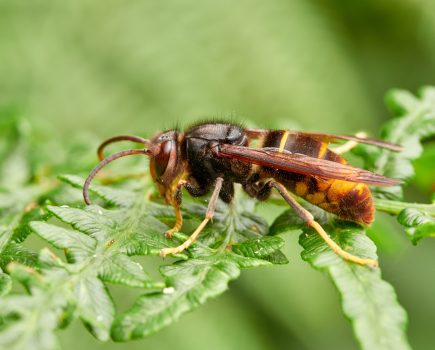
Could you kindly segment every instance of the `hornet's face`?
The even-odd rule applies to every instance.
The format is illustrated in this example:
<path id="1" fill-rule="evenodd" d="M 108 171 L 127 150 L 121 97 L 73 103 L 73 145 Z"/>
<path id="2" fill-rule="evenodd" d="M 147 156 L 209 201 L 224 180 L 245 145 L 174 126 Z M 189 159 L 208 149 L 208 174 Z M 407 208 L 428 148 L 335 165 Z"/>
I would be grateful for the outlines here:
<path id="1" fill-rule="evenodd" d="M 180 145 L 182 142 L 183 134 L 172 131 L 167 131 L 159 134 L 150 141 L 139 136 L 129 135 L 122 135 L 113 137 L 103 142 L 98 149 L 98 155 L 101 161 L 89 174 L 83 186 L 83 196 L 86 204 L 90 204 L 89 195 L 89 187 L 92 180 L 99 171 L 105 166 L 113 161 L 122 157 L 133 155 L 148 155 L 150 158 L 150 167 L 152 178 L 157 183 L 160 194 L 165 196 L 167 203 L 171 203 L 179 181 L 183 177 L 185 165 L 181 158 Z M 108 145 L 119 141 L 130 141 L 143 144 L 145 147 L 142 149 L 130 149 L 113 154 L 105 158 L 103 152 L 104 148 Z"/>
<path id="2" fill-rule="evenodd" d="M 178 139 L 180 135 L 175 131 L 167 131 L 157 135 L 151 140 L 147 152 L 150 157 L 150 171 L 153 179 L 157 184 L 160 193 L 165 196 L 166 200 L 169 201 L 176 185 L 183 171 L 182 167 L 182 163 L 180 159 L 179 141 Z"/>

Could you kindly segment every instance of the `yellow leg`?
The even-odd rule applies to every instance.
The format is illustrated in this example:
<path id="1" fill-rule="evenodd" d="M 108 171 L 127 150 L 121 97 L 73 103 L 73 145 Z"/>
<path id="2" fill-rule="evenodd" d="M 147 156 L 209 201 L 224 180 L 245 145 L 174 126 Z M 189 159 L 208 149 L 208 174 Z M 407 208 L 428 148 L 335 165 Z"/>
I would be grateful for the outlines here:
<path id="1" fill-rule="evenodd" d="M 316 231 L 334 252 L 345 260 L 350 261 L 359 265 L 368 266 L 373 268 L 378 266 L 378 261 L 371 259 L 361 258 L 351 254 L 345 251 L 336 243 L 331 238 L 324 230 L 320 224 L 314 220 L 312 214 L 303 207 L 292 197 L 288 193 L 285 187 L 281 184 L 272 180 L 269 182 L 271 186 L 278 190 L 281 195 L 287 202 L 295 211 L 308 225 L 316 230 Z"/>
<path id="2" fill-rule="evenodd" d="M 181 252 L 188 248 L 196 239 L 201 232 L 209 221 L 213 218 L 215 208 L 223 182 L 223 178 L 218 177 L 216 181 L 215 187 L 212 195 L 210 199 L 205 218 L 200 224 L 189 238 L 179 246 L 172 248 L 163 248 L 160 252 L 160 256 L 164 257 L 171 254 L 176 254 Z"/>
<path id="3" fill-rule="evenodd" d="M 378 266 L 378 262 L 372 259 L 362 258 L 351 254 L 345 251 L 337 244 L 330 237 L 324 230 L 321 225 L 314 220 L 312 220 L 306 223 L 315 229 L 316 231 L 334 252 L 345 260 L 355 263 L 360 265 L 367 266 L 374 268 Z"/>
<path id="4" fill-rule="evenodd" d="M 347 142 L 338 147 L 332 148 L 333 151 L 338 154 L 342 154 L 347 152 L 354 148 L 359 143 L 356 141 L 347 141 Z M 367 138 L 367 134 L 363 132 L 360 132 L 355 135 L 355 136 L 361 138 Z"/>
<path id="5" fill-rule="evenodd" d="M 182 214 L 180 209 L 180 205 L 175 199 L 173 205 L 175 210 L 176 220 L 175 225 L 170 229 L 165 232 L 165 236 L 168 238 L 172 238 L 173 233 L 177 232 L 181 229 L 183 220 L 182 218 Z"/>
<path id="6" fill-rule="evenodd" d="M 172 238 L 173 233 L 177 232 L 181 229 L 183 220 L 181 210 L 180 208 L 181 204 L 181 188 L 186 184 L 186 180 L 180 180 L 176 186 L 175 197 L 171 198 L 172 204 L 174 208 L 175 211 L 176 221 L 173 227 L 165 232 L 165 236 L 168 238 Z"/>
<path id="7" fill-rule="evenodd" d="M 206 225 L 210 219 L 206 217 L 196 229 L 192 235 L 184 242 L 180 245 L 174 248 L 163 248 L 160 252 L 160 256 L 165 257 L 166 255 L 179 253 L 188 248 L 196 239 L 200 233 Z"/>

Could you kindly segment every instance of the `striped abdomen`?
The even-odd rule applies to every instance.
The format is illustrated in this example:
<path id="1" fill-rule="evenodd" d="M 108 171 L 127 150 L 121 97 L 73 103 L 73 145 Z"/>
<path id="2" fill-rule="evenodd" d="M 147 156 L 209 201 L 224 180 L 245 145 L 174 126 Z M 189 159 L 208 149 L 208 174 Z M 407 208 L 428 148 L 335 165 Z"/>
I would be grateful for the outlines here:
<path id="1" fill-rule="evenodd" d="M 366 184 L 330 179 L 326 179 L 315 176 L 304 175 L 270 168 L 263 168 L 265 172 L 287 187 L 290 191 L 325 210 L 334 214 L 343 219 L 354 221 L 365 224 L 370 224 L 374 218 L 374 206 L 370 191 Z M 306 136 L 295 133 L 288 133 L 285 131 L 271 131 L 264 141 L 263 147 L 274 147 L 287 150 L 295 153 L 299 153 L 307 155 L 311 157 L 328 160 L 345 164 L 346 160 L 337 154 L 327 148 L 327 144 Z"/>

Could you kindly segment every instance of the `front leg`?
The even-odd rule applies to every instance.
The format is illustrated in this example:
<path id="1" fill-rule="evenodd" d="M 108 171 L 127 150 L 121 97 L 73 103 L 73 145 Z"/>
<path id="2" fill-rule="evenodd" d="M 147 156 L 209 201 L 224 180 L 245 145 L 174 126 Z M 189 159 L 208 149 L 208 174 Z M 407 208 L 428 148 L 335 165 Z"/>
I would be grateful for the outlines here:
<path id="1" fill-rule="evenodd" d="M 165 236 L 168 238 L 172 238 L 173 233 L 177 232 L 181 229 L 183 220 L 181 210 L 182 197 L 182 193 L 181 190 L 183 186 L 186 186 L 187 182 L 184 180 L 180 180 L 177 185 L 176 188 L 175 194 L 172 200 L 172 204 L 174 208 L 175 211 L 176 221 L 173 227 L 165 232 Z"/>
<path id="2" fill-rule="evenodd" d="M 223 181 L 223 177 L 217 177 L 214 190 L 209 202 L 205 218 L 189 238 L 183 243 L 177 247 L 173 248 L 165 248 L 160 251 L 160 256 L 164 257 L 169 254 L 176 254 L 181 252 L 189 247 L 193 243 L 209 221 L 213 218 L 216 205 L 222 187 Z"/>
<path id="3" fill-rule="evenodd" d="M 182 190 L 183 186 L 187 190 L 189 194 L 195 197 L 205 195 L 209 189 L 194 185 L 190 182 L 185 180 L 181 180 L 177 183 L 175 194 L 172 199 L 171 203 L 175 211 L 176 221 L 173 227 L 165 232 L 165 236 L 168 238 L 172 238 L 173 234 L 181 229 L 183 221 L 181 210 L 182 198 Z"/>

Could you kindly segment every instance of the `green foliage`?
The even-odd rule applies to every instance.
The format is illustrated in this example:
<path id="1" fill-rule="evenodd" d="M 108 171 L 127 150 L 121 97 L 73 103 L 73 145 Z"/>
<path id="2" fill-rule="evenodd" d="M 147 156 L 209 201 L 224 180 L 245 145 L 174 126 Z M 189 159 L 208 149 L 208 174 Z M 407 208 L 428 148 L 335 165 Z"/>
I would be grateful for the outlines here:
<path id="1" fill-rule="evenodd" d="M 29 131 L 29 125 L 10 111 L 0 111 L 1 126 L 0 131 L 1 140 L 0 147 L 0 267 L 5 268 L 8 263 L 15 260 L 31 266 L 35 261 L 35 255 L 22 246 L 18 244 L 24 240 L 30 232 L 28 225 L 29 221 L 43 218 L 43 213 L 38 209 L 31 209 L 37 204 L 38 200 L 49 188 L 46 183 L 36 183 L 34 172 L 30 164 L 30 147 L 28 143 Z"/>
<path id="2" fill-rule="evenodd" d="M 274 224 L 271 228 L 271 234 L 276 234 L 289 229 L 302 229 L 299 242 L 304 249 L 301 254 L 302 258 L 318 270 L 327 272 L 340 294 L 343 311 L 352 323 L 355 334 L 363 349 L 409 349 L 405 333 L 407 318 L 405 310 L 398 303 L 396 294 L 392 286 L 381 278 L 381 269 L 369 269 L 343 260 L 335 254 L 315 231 L 304 226 L 300 220 L 295 220 L 294 215 L 291 211 L 286 211 L 276 219 Z M 316 219 L 339 245 L 354 255 L 377 260 L 376 248 L 361 226 L 329 218 L 325 213 L 316 207 L 306 204 L 307 208 L 315 215 Z"/>
<path id="3" fill-rule="evenodd" d="M 390 284 L 382 280 L 380 269 L 370 269 L 347 263 L 338 257 L 325 247 L 324 241 L 313 231 L 300 238 L 300 243 L 303 247 L 302 258 L 308 262 L 315 268 L 327 272 L 341 295 L 344 314 L 351 320 L 355 334 L 363 349 L 410 349 L 406 338 L 405 331 L 407 323 L 406 311 L 399 305 L 395 291 Z M 360 227 L 338 229 L 332 226 L 325 226 L 326 230 L 331 233 L 332 238 L 343 247 L 354 254 L 376 259 L 376 247 Z"/>
<path id="4" fill-rule="evenodd" d="M 404 149 L 401 153 L 394 153 L 361 145 L 355 150 L 356 154 L 363 156 L 367 168 L 390 177 L 400 179 L 406 184 L 414 177 L 414 170 L 412 161 L 416 160 L 422 155 L 423 149 L 422 141 L 435 138 L 435 87 L 424 87 L 419 98 L 404 90 L 392 90 L 387 94 L 386 101 L 391 111 L 395 117 L 383 127 L 381 134 L 384 139 L 402 145 Z M 435 204 L 427 205 L 398 202 L 390 202 L 384 199 L 403 200 L 403 186 L 396 186 L 392 187 L 380 187 L 372 190 L 377 197 L 377 209 L 396 214 L 398 222 L 405 227 L 405 232 L 414 244 L 423 238 L 435 236 Z M 430 156 L 419 159 L 420 167 L 425 166 L 427 172 L 433 167 Z M 433 172 L 429 176 L 432 182 L 434 177 Z"/>
<path id="5" fill-rule="evenodd" d="M 164 221 L 173 215 L 171 208 L 146 200 L 147 183 L 143 183 L 142 189 L 136 191 L 98 186 L 92 186 L 91 191 L 114 208 L 106 209 L 94 204 L 83 209 L 69 206 L 46 206 L 48 213 L 64 223 L 71 225 L 72 229 L 50 223 L 35 221 L 30 224 L 33 231 L 56 248 L 64 250 L 67 262 L 62 262 L 56 255 L 44 249 L 39 256 L 36 270 L 30 270 L 32 275 L 39 276 L 44 281 L 30 291 L 40 296 L 40 288 L 50 293 L 50 298 L 41 297 L 38 301 L 27 306 L 24 315 L 19 312 L 23 306 L 19 301 L 14 308 L 3 313 L 4 318 L 17 313 L 20 317 L 8 326 L 25 330 L 26 339 L 33 341 L 42 333 L 47 334 L 61 325 L 63 319 L 71 320 L 78 317 L 99 340 L 107 340 L 111 331 L 114 340 L 122 341 L 147 335 L 171 323 L 182 314 L 204 303 L 207 299 L 223 292 L 227 287 L 227 283 L 238 276 L 241 268 L 272 265 L 273 256 L 284 243 L 280 238 L 265 238 L 263 243 L 261 236 L 266 233 L 266 225 L 262 219 L 247 212 L 239 206 L 228 213 L 226 206 L 222 205 L 217 210 L 216 221 L 204 234 L 205 241 L 213 241 L 213 248 L 198 244 L 190 253 L 190 258 L 161 268 L 165 283 L 152 281 L 140 265 L 128 257 L 135 255 L 158 255 L 162 248 L 178 245 L 180 241 L 167 239 L 163 234 L 168 228 Z M 132 309 L 118 316 L 113 324 L 116 308 L 104 283 L 114 283 L 143 289 L 146 293 L 138 299 Z M 47 310 L 58 323 L 49 322 L 44 330 L 30 326 L 30 321 L 41 317 L 41 308 Z M 204 213 L 204 207 L 192 204 L 189 217 L 197 222 Z M 77 187 L 85 181 L 75 176 L 61 176 L 62 180 Z M 32 287 L 32 278 L 15 278 Z M 47 339 L 40 347 L 46 349 L 48 344 L 55 345 L 54 341 Z M 27 272 L 22 265 L 13 265 L 11 272 L 17 269 Z M 231 245 L 237 243 L 236 252 L 231 252 Z M 12 343 L 7 346 L 22 346 L 22 342 Z M 252 201 L 246 200 L 246 205 L 252 209 Z M 186 254 L 180 254 L 180 258 L 187 259 Z M 185 236 L 178 234 L 178 239 L 183 240 Z M 248 237 L 253 239 L 238 243 Z M 253 250 L 254 244 L 259 249 Z M 278 263 L 286 262 L 281 259 Z"/>
<path id="6" fill-rule="evenodd" d="M 8 294 L 12 286 L 12 283 L 11 278 L 0 269 L 0 297 L 4 296 L 4 295 Z"/>
<path id="7" fill-rule="evenodd" d="M 416 184 L 421 191 L 425 193 L 433 191 L 434 185 L 435 163 L 435 142 L 427 142 L 424 147 L 424 151 L 420 158 L 417 159 L 413 162 L 414 168 L 418 176 L 415 180 L 416 180 Z"/>
<path id="8" fill-rule="evenodd" d="M 275 263 L 286 263 L 287 261 L 283 255 L 278 249 L 284 245 L 283 240 L 277 237 L 260 237 L 259 233 L 252 231 L 252 225 L 255 225 L 258 218 L 254 221 L 249 218 L 243 218 L 243 212 L 236 211 L 219 223 L 218 227 L 224 223 L 225 229 L 219 232 L 225 232 L 227 236 L 220 241 L 218 245 L 212 248 L 199 244 L 192 250 L 190 258 L 186 261 L 180 261 L 168 266 L 164 266 L 159 270 L 165 278 L 167 286 L 162 293 L 146 294 L 139 298 L 131 309 L 118 317 L 113 325 L 112 334 L 114 340 L 122 341 L 144 337 L 157 331 L 178 319 L 180 315 L 201 305 L 209 298 L 217 296 L 227 289 L 228 282 L 238 277 L 242 268 L 265 266 Z M 244 235 L 255 235 L 259 237 L 257 238 L 237 243 Z M 275 260 L 270 256 L 275 253 L 284 257 L 282 260 Z M 236 224 L 235 220 L 239 218 L 243 219 Z M 187 237 L 180 236 L 182 241 Z M 215 227 L 211 228 L 217 231 Z"/>
<path id="9" fill-rule="evenodd" d="M 362 145 L 355 150 L 355 153 L 362 155 L 366 164 L 366 168 L 389 177 L 402 180 L 406 184 L 414 175 L 414 170 L 411 162 L 421 155 L 423 149 L 421 142 L 435 136 L 435 87 L 426 87 L 421 90 L 421 97 L 419 98 L 404 90 L 391 90 L 387 95 L 386 100 L 389 107 L 395 118 L 386 123 L 381 132 L 382 139 L 398 144 L 403 146 L 403 151 L 399 153 L 393 153 L 389 151 Z M 377 197 L 395 200 L 403 200 L 403 190 L 401 186 L 394 186 L 392 187 L 382 187 L 374 188 L 373 190 Z"/>
<path id="10" fill-rule="evenodd" d="M 152 264 L 138 264 L 134 256 L 153 256 L 157 259 L 162 248 L 176 246 L 185 240 L 190 229 L 198 225 L 206 211 L 205 203 L 184 197 L 183 209 L 186 231 L 168 239 L 163 234 L 173 223 L 173 209 L 161 203 L 148 176 L 129 180 L 128 176 L 106 175 L 105 180 L 111 186 L 93 185 L 90 189 L 95 204 L 83 207 L 80 191 L 85 179 L 76 175 L 58 175 L 60 171 L 69 171 L 70 167 L 58 160 L 69 161 L 81 150 L 76 144 L 59 157 L 52 157 L 50 149 L 34 144 L 31 128 L 19 117 L 0 119 L 2 137 L 0 143 L 0 311 L 0 347 L 14 349 L 54 349 L 59 347 L 55 332 L 79 318 L 98 340 L 126 341 L 148 336 L 175 322 L 183 314 L 196 308 L 225 291 L 230 281 L 238 278 L 243 268 L 285 264 L 289 262 L 281 250 L 285 241 L 279 235 L 291 230 L 302 230 L 299 241 L 302 248 L 302 259 L 329 276 L 340 294 L 344 313 L 352 324 L 354 332 L 363 349 L 409 349 L 405 332 L 407 317 L 391 285 L 382 279 L 380 270 L 357 266 L 338 257 L 315 232 L 306 228 L 300 219 L 290 209 L 278 216 L 269 228 L 265 220 L 254 213 L 256 202 L 239 192 L 231 205 L 218 204 L 213 222 L 206 226 L 198 241 L 187 250 L 168 260 L 159 269 L 161 278 L 150 278 Z M 363 157 L 368 169 L 409 182 L 413 175 L 412 161 L 418 158 L 422 150 L 421 142 L 435 134 L 435 89 L 426 87 L 419 99 L 404 91 L 390 92 L 389 103 L 396 117 L 383 128 L 384 139 L 402 144 L 406 151 L 397 154 L 360 145 L 355 153 Z M 385 188 L 375 190 L 377 209 L 397 216 L 414 244 L 422 238 L 435 236 L 435 204 L 415 204 L 398 201 L 404 195 L 400 186 L 391 189 Z M 352 223 L 340 221 L 316 207 L 304 203 L 340 247 L 358 256 L 377 259 L 376 247 L 366 235 L 364 228 Z M 119 310 L 109 290 L 110 283 L 137 289 L 141 293 L 132 305 L 124 311 Z M 28 235 L 33 235 L 52 247 L 33 252 L 25 246 Z M 128 170 L 132 174 L 143 170 L 143 164 L 134 163 Z M 77 174 L 91 166 L 72 165 L 73 174 Z M 24 286 L 25 294 L 13 289 L 12 280 Z"/>
<path id="11" fill-rule="evenodd" d="M 413 208 L 407 208 L 400 212 L 397 218 L 399 223 L 406 227 L 405 231 L 414 244 L 415 244 L 420 240 L 425 237 L 435 237 L 435 215 L 433 214 L 431 215 L 424 211 Z M 433 206 L 435 212 L 435 203 Z"/>
<path id="12" fill-rule="evenodd" d="M 269 233 L 274 234 L 293 229 L 302 229 L 303 233 L 300 237 L 300 243 L 304 249 L 301 257 L 315 268 L 327 272 L 341 294 L 343 311 L 352 322 L 355 334 L 364 349 L 380 348 L 385 349 L 409 349 L 404 331 L 407 321 L 406 313 L 398 303 L 396 295 L 391 285 L 382 280 L 379 269 L 371 270 L 348 263 L 337 257 L 320 237 L 311 230 L 304 227 L 300 219 L 296 218 L 290 210 L 277 217 Z M 362 156 L 367 168 L 392 178 L 402 179 L 407 184 L 414 174 L 412 162 L 422 154 L 422 140 L 435 136 L 435 89 L 430 86 L 422 90 L 422 98 L 418 99 L 408 92 L 394 89 L 387 96 L 387 101 L 396 118 L 387 123 L 382 130 L 382 138 L 394 143 L 401 144 L 404 148 L 404 152 L 396 153 L 360 144 L 353 153 Z M 376 209 L 397 215 L 398 222 L 406 227 L 406 233 L 414 243 L 424 237 L 435 236 L 435 205 L 415 204 L 391 201 L 387 199 L 402 199 L 403 191 L 402 186 L 373 188 L 373 193 L 381 199 L 376 199 Z M 316 214 L 317 219 L 331 236 L 341 247 L 357 256 L 377 259 L 375 245 L 365 234 L 363 227 L 337 221 L 314 206 L 308 205 L 311 212 Z"/>

